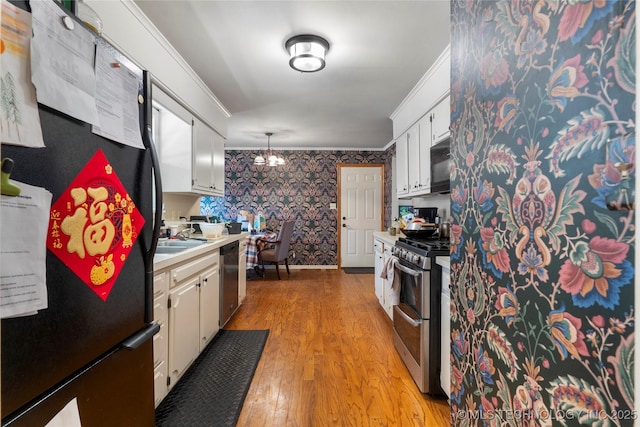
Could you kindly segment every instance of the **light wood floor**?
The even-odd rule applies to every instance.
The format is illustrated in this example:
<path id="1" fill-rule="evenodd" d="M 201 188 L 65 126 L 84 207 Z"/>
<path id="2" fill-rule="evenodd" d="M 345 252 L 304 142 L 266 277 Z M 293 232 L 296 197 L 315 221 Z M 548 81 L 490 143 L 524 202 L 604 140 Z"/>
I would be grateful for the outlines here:
<path id="1" fill-rule="evenodd" d="M 391 322 L 379 305 L 373 289 L 373 274 L 346 274 L 341 270 L 292 270 L 288 278 L 285 270 L 282 281 L 276 281 L 275 271 L 267 271 L 267 279 L 253 278 L 247 282 L 247 295 L 241 307 L 227 325 L 225 329 L 269 329 L 270 333 L 239 418 L 238 426 L 449 426 L 449 410 L 445 398 L 432 398 L 421 394 L 393 347 Z"/>

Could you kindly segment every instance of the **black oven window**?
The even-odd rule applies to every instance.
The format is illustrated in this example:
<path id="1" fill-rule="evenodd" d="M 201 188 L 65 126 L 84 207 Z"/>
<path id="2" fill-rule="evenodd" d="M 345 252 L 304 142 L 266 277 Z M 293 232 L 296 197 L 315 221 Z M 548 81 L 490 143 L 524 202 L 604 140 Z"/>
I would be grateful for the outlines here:
<path id="1" fill-rule="evenodd" d="M 400 303 L 404 303 L 411 307 L 419 316 L 420 314 L 421 295 L 420 282 L 420 276 L 413 276 L 403 272 L 396 270 L 395 274 L 400 274 Z"/>

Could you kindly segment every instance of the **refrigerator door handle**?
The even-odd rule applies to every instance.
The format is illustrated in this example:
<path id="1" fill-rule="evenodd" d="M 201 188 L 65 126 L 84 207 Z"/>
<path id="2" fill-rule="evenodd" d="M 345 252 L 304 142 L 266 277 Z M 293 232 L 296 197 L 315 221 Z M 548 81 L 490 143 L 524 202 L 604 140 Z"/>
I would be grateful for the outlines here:
<path id="1" fill-rule="evenodd" d="M 151 157 L 155 191 L 155 211 L 152 235 L 151 245 L 146 255 L 145 264 L 145 282 L 146 294 L 145 315 L 144 322 L 153 322 L 153 261 L 159 237 L 159 233 L 162 220 L 162 208 L 163 204 L 162 183 L 161 179 L 158 155 L 153 139 L 152 126 L 152 109 L 151 76 L 148 71 L 143 71 L 143 84 L 145 96 L 144 113 L 144 119 L 143 144 L 147 147 Z"/>
<path id="2" fill-rule="evenodd" d="M 143 78 L 146 96 L 144 108 L 145 122 L 145 128 L 143 132 L 143 143 L 148 149 L 151 155 L 152 169 L 154 174 L 155 200 L 155 211 L 153 228 L 151 246 L 148 255 L 148 263 L 152 267 L 148 270 L 152 270 L 153 260 L 159 237 L 159 232 L 162 220 L 162 206 L 163 202 L 162 183 L 160 171 L 158 154 L 153 140 L 152 123 L 152 108 L 151 77 L 149 71 L 143 71 Z"/>
<path id="3" fill-rule="evenodd" d="M 134 350 L 142 344 L 153 337 L 160 329 L 160 325 L 154 322 L 152 322 L 145 328 L 139 331 L 135 334 L 128 338 L 122 342 L 122 347 L 128 350 Z"/>

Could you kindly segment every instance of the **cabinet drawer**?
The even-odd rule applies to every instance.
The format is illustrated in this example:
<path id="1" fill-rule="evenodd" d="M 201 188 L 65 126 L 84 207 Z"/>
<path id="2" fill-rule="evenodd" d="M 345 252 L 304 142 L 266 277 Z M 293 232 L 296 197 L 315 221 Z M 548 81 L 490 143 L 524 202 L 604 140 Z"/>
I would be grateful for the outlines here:
<path id="1" fill-rule="evenodd" d="M 172 278 L 172 286 L 173 286 L 194 275 L 199 273 L 203 270 L 219 264 L 219 251 L 217 251 L 213 254 L 201 257 L 196 260 L 176 268 L 171 272 Z"/>
<path id="2" fill-rule="evenodd" d="M 167 297 L 162 297 L 154 300 L 154 320 L 160 327 L 159 331 L 153 338 L 153 346 L 154 364 L 157 364 L 161 361 L 166 360 L 168 351 L 167 326 L 168 320 Z"/>
<path id="3" fill-rule="evenodd" d="M 153 282 L 153 295 L 154 299 L 162 296 L 166 296 L 169 287 L 168 282 L 167 274 L 163 272 L 159 274 L 154 275 Z"/>

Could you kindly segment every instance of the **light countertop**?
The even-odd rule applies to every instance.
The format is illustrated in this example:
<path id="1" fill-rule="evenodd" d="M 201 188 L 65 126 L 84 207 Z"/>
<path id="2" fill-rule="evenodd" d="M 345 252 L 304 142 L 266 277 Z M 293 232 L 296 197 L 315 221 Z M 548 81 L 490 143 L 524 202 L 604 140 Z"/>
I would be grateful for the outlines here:
<path id="1" fill-rule="evenodd" d="M 443 269 L 450 270 L 450 257 L 448 256 L 439 256 L 437 257 L 436 258 L 436 263 L 439 265 L 443 267 Z"/>
<path id="2" fill-rule="evenodd" d="M 404 237 L 404 234 L 400 233 L 395 235 L 395 236 L 390 235 L 387 231 L 374 231 L 373 233 L 374 239 L 378 239 L 383 241 L 385 243 L 393 246 L 399 237 Z"/>
<path id="3" fill-rule="evenodd" d="M 239 234 L 222 235 L 220 238 L 214 239 L 202 244 L 185 250 L 180 252 L 168 254 L 155 254 L 154 259 L 154 270 L 158 271 L 187 260 L 197 256 L 203 255 L 234 241 L 239 241 L 246 238 L 249 234 L 247 231 Z"/>

